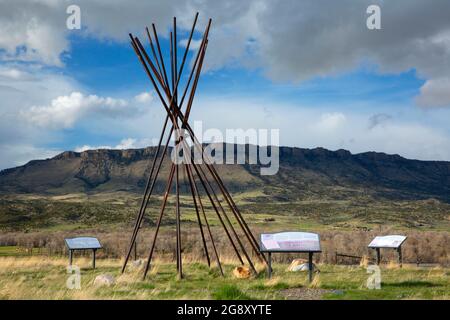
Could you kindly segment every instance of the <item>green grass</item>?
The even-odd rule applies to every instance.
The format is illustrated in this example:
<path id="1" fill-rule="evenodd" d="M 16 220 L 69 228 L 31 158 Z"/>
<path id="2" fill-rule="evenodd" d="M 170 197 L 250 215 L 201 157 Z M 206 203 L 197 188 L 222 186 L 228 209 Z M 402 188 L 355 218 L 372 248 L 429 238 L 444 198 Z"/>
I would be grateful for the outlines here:
<path id="1" fill-rule="evenodd" d="M 382 279 L 381 290 L 371 290 L 366 288 L 367 274 L 365 268 L 328 265 L 320 265 L 321 273 L 317 275 L 312 286 L 308 283 L 306 272 L 286 272 L 286 264 L 274 264 L 274 278 L 267 280 L 263 272 L 257 277 L 249 279 L 235 279 L 232 275 L 233 264 L 224 265 L 225 277 L 221 276 L 216 268 L 209 269 L 204 263 L 184 263 L 184 279 L 177 279 L 175 263 L 156 262 L 146 279 L 142 281 L 142 270 L 127 270 L 124 275 L 120 275 L 120 260 L 98 259 L 98 268 L 94 270 L 90 268 L 90 259 L 79 258 L 75 261 L 81 268 L 81 290 L 70 290 L 66 288 L 66 282 L 69 275 L 66 270 L 66 259 L 42 257 L 1 257 L 0 262 L 0 299 L 233 299 L 286 299 L 285 290 L 299 289 L 313 291 L 324 299 L 450 299 L 449 269 L 437 268 L 426 270 L 408 266 L 402 269 L 389 269 L 383 267 L 381 271 Z M 110 287 L 95 287 L 92 282 L 98 274 L 112 274 L 116 279 L 116 284 Z M 300 294 L 297 299 L 303 299 Z"/>
<path id="2" fill-rule="evenodd" d="M 342 197 L 333 198 L 332 194 L 321 197 L 304 194 L 302 198 L 292 197 L 285 201 L 274 200 L 272 194 L 259 191 L 250 191 L 241 193 L 233 193 L 233 197 L 248 223 L 270 229 L 283 229 L 294 224 L 306 229 L 322 230 L 331 228 L 340 230 L 371 229 L 388 224 L 396 229 L 404 229 L 450 231 L 450 204 L 434 200 L 397 200 L 375 199 L 368 195 Z M 133 223 L 140 204 L 140 194 L 124 193 L 107 193 L 90 196 L 83 194 L 69 194 L 64 196 L 20 195 L 12 195 L 0 197 L 0 226 L 9 230 L 72 230 L 97 226 L 129 225 Z M 196 217 L 191 198 L 186 195 L 181 195 L 181 208 L 183 222 L 196 223 Z M 149 203 L 148 210 L 150 216 L 156 216 L 160 206 L 161 197 L 157 196 Z M 220 223 L 216 215 L 211 213 L 210 220 L 212 226 Z M 172 210 L 167 212 L 165 223 L 170 223 L 174 218 Z M 207 210 L 212 211 L 208 201 L 203 201 Z M 174 198 L 169 198 L 168 207 L 172 207 Z"/>
<path id="3" fill-rule="evenodd" d="M 5 256 L 18 256 L 20 253 L 17 246 L 1 246 L 0 249 L 0 257 Z"/>
<path id="4" fill-rule="evenodd" d="M 217 300 L 248 300 L 252 299 L 250 296 L 242 292 L 236 285 L 230 284 L 226 284 L 219 287 L 213 292 L 212 297 Z"/>
<path id="5" fill-rule="evenodd" d="M 28 249 L 17 246 L 0 246 L 0 257 L 18 257 L 34 255 L 44 254 L 48 251 L 44 248 L 38 248 Z"/>

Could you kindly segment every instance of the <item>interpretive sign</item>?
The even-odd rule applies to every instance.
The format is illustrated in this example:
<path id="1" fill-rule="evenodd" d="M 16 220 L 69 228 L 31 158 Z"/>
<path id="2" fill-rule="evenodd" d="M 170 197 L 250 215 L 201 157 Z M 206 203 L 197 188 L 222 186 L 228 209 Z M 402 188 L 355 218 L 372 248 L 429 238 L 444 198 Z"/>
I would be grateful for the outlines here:
<path id="1" fill-rule="evenodd" d="M 272 272 L 271 263 L 272 259 L 271 257 L 272 253 L 292 253 L 296 252 L 301 253 L 308 253 L 308 262 L 309 280 L 312 281 L 313 265 L 313 254 L 316 253 L 321 252 L 320 241 L 319 235 L 314 233 L 300 232 L 279 232 L 281 233 L 261 234 L 260 251 L 263 252 L 267 252 L 268 256 L 268 276 L 271 277 Z"/>
<path id="2" fill-rule="evenodd" d="M 97 250 L 102 248 L 102 247 L 98 239 L 94 237 L 78 237 L 74 238 L 66 238 L 65 241 L 67 248 L 68 246 L 69 252 L 69 264 L 72 265 L 73 256 L 73 252 L 76 250 L 93 250 L 93 259 L 92 261 L 93 267 L 95 270 L 96 252 Z"/>
<path id="3" fill-rule="evenodd" d="M 374 238 L 368 246 L 368 247 L 373 248 L 397 248 L 403 244 L 407 237 L 406 236 L 398 235 L 388 235 L 386 236 L 378 236 Z"/>
<path id="4" fill-rule="evenodd" d="M 321 252 L 319 235 L 314 233 L 298 232 L 280 232 L 282 233 L 266 234 L 261 234 L 261 251 L 282 252 Z"/>
<path id="5" fill-rule="evenodd" d="M 76 238 L 69 238 L 65 239 L 66 244 L 69 249 L 72 250 L 77 250 L 94 249 L 98 249 L 102 248 L 102 247 L 98 239 L 93 237 L 78 237 Z"/>
<path id="6" fill-rule="evenodd" d="M 368 246 L 370 248 L 376 250 L 376 258 L 378 266 L 381 262 L 381 248 L 393 249 L 397 251 L 398 257 L 398 262 L 401 267 L 402 265 L 402 252 L 401 247 L 407 238 L 406 236 L 400 235 L 387 235 L 385 236 L 378 236 L 373 239 Z"/>

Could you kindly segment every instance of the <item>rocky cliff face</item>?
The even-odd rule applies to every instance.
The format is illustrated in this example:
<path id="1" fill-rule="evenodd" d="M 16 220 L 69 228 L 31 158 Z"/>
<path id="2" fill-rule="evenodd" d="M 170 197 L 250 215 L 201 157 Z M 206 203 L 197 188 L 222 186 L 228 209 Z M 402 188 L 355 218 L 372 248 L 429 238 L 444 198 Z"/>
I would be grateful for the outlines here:
<path id="1" fill-rule="evenodd" d="M 364 193 L 386 198 L 407 199 L 437 198 L 450 203 L 450 162 L 409 160 L 396 155 L 389 155 L 382 153 L 369 152 L 354 155 L 345 150 L 330 151 L 322 148 L 308 149 L 280 147 L 280 170 L 275 176 L 260 176 L 260 166 L 247 164 L 239 165 L 217 165 L 218 170 L 227 186 L 234 191 L 245 191 L 257 189 L 276 196 L 290 198 L 302 198 L 314 195 L 340 198 Z M 0 171 L 0 190 L 3 194 L 12 193 L 38 193 L 63 194 L 77 192 L 95 193 L 110 191 L 118 191 L 141 192 L 149 173 L 149 166 L 156 153 L 155 146 L 142 149 L 122 150 L 92 150 L 81 152 L 66 151 L 51 159 L 30 161 L 27 165 Z M 157 191 L 162 191 L 171 163 L 166 156 L 157 185 Z"/>

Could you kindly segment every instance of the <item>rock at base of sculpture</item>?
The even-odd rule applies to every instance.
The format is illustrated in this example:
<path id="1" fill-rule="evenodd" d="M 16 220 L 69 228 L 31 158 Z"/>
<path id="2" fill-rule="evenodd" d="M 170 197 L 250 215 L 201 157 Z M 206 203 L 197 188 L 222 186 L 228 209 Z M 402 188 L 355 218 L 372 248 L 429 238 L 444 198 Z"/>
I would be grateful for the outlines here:
<path id="1" fill-rule="evenodd" d="M 94 285 L 97 286 L 110 286 L 115 284 L 115 279 L 112 275 L 102 274 L 103 275 L 98 275 L 94 280 Z"/>
<path id="2" fill-rule="evenodd" d="M 302 259 L 294 259 L 289 266 L 287 270 L 290 271 L 294 272 L 301 271 L 309 271 L 308 260 Z M 313 264 L 313 270 L 316 271 L 317 269 L 314 263 Z"/>
<path id="3" fill-rule="evenodd" d="M 130 264 L 131 269 L 142 269 L 144 266 L 144 262 L 146 262 L 142 259 L 137 259 L 139 260 L 132 261 L 131 266 Z"/>
<path id="4" fill-rule="evenodd" d="M 234 277 L 242 279 L 245 279 L 250 277 L 251 273 L 249 269 L 250 268 L 244 267 L 237 267 L 233 269 L 233 273 Z"/>

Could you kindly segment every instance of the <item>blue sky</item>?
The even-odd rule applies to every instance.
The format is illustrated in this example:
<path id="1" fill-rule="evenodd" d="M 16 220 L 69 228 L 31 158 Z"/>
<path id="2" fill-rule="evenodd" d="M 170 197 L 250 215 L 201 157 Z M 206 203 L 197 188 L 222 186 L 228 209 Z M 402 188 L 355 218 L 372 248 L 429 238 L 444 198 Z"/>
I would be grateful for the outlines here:
<path id="1" fill-rule="evenodd" d="M 232 95 L 278 99 L 283 101 L 300 102 L 318 105 L 339 103 L 340 104 L 370 101 L 374 104 L 379 104 L 380 108 L 385 104 L 414 105 L 413 98 L 419 94 L 419 90 L 425 81 L 418 78 L 414 69 L 395 74 L 388 74 L 377 72 L 377 66 L 360 64 L 354 69 L 336 76 L 322 77 L 317 77 L 301 83 L 294 83 L 290 81 L 274 81 L 266 77 L 262 69 L 252 69 L 236 66 L 224 66 L 218 70 L 210 71 L 202 75 L 201 82 L 201 94 L 214 95 L 220 95 L 226 92 Z M 91 92 L 102 95 L 108 95 L 115 92 L 138 92 L 153 89 L 148 81 L 144 71 L 135 55 L 133 50 L 128 43 L 120 43 L 76 36 L 71 36 L 71 53 L 63 59 L 65 66 L 61 71 L 83 84 Z M 162 38 L 162 49 L 168 60 L 168 39 Z M 183 71 L 185 81 L 190 70 L 189 65 Z M 181 62 L 180 53 L 185 52 L 182 46 L 179 50 L 179 61 Z M 193 58 L 191 52 L 188 57 Z"/>
<path id="2" fill-rule="evenodd" d="M 79 1 L 82 14 L 82 30 L 69 31 L 64 27 L 67 2 L 37 1 L 33 4 L 10 2 L 8 15 L 0 15 L 0 24 L 17 33 L 0 36 L 0 122 L 0 145 L 4 151 L 0 157 L 0 169 L 22 164 L 32 159 L 49 157 L 65 150 L 83 150 L 91 148 L 132 148 L 152 145 L 157 136 L 165 113 L 127 39 L 128 32 L 133 31 L 144 43 L 143 30 L 153 18 L 161 33 L 165 35 L 175 13 L 179 18 L 179 41 L 186 38 L 195 10 L 201 13 L 195 39 L 199 39 L 208 17 L 214 19 L 205 64 L 193 109 L 192 120 L 203 120 L 205 128 L 275 128 L 280 130 L 280 144 L 301 147 L 324 147 L 334 150 L 343 148 L 355 153 L 370 151 L 396 153 L 409 158 L 428 160 L 450 160 L 450 89 L 449 85 L 450 21 L 442 12 L 447 9 L 447 3 L 436 0 L 434 8 L 424 7 L 423 2 L 413 1 L 403 7 L 378 1 L 383 13 L 382 30 L 369 31 L 365 24 L 367 16 L 365 9 L 370 1 L 345 1 L 338 6 L 332 2 L 321 1 L 334 8 L 327 15 L 315 1 L 274 2 L 253 1 L 243 4 L 231 0 L 207 5 L 204 1 L 181 1 L 188 9 L 176 9 L 175 2 L 144 4 L 132 1 L 108 7 L 97 1 Z M 130 20 L 132 8 L 149 12 Z M 422 19 L 422 30 L 413 24 L 407 29 L 408 20 L 415 21 Z M 163 52 L 168 56 L 168 40 L 162 37 Z M 189 63 L 184 70 L 184 77 L 189 73 Z M 180 43 L 179 59 L 184 48 Z"/>

